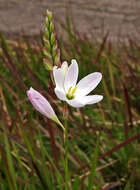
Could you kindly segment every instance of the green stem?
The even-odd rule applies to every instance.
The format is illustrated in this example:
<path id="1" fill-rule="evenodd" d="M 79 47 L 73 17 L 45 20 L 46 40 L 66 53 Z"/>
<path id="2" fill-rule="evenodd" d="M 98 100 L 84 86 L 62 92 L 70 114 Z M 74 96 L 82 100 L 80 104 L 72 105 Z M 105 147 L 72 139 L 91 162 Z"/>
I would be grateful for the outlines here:
<path id="1" fill-rule="evenodd" d="M 63 131 L 65 131 L 65 129 L 63 125 L 59 120 L 56 115 L 50 119 L 52 119 L 52 120 L 56 122 L 56 123 L 62 127 Z"/>
<path id="2" fill-rule="evenodd" d="M 64 138 L 65 150 L 65 190 L 68 190 L 68 184 L 69 178 L 68 163 L 68 126 L 67 119 L 65 116 L 65 134 Z"/>
<path id="3" fill-rule="evenodd" d="M 62 127 L 63 131 L 65 131 L 65 129 L 62 123 L 58 120 L 58 124 Z"/>

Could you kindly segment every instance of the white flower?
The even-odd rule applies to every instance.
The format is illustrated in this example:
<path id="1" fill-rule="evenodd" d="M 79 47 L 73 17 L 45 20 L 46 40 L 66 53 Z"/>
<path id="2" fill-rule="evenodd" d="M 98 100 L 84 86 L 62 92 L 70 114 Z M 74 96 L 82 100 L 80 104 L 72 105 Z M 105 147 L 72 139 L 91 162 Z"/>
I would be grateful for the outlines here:
<path id="1" fill-rule="evenodd" d="M 56 86 L 55 89 L 55 93 L 57 97 L 61 100 L 65 101 L 70 105 L 74 107 L 82 107 L 86 105 L 87 104 L 93 104 L 98 102 L 102 100 L 103 98 L 103 96 L 99 95 L 88 95 L 92 90 L 96 88 L 97 84 L 98 85 L 102 78 L 102 74 L 98 72 L 95 72 L 88 75 L 79 81 L 77 85 L 78 73 L 78 65 L 76 61 L 77 60 L 72 59 L 71 64 L 68 68 L 68 66 L 67 62 L 63 62 L 63 63 L 60 69 L 56 66 L 53 67 L 53 74 Z"/>

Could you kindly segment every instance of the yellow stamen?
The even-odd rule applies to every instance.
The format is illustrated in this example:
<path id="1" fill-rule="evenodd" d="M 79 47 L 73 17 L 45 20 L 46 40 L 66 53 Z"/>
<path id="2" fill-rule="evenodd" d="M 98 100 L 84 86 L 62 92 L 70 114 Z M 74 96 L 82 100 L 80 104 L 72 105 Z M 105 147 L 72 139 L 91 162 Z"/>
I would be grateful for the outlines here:
<path id="1" fill-rule="evenodd" d="M 71 95 L 72 93 L 72 97 L 74 95 L 77 89 L 77 87 L 76 85 L 74 89 L 73 88 Z"/>
<path id="2" fill-rule="evenodd" d="M 70 94 L 72 87 L 71 85 L 68 91 L 68 94 Z"/>
<path id="3" fill-rule="evenodd" d="M 77 89 L 77 86 L 75 86 L 75 88 L 72 90 L 72 86 L 70 86 L 69 90 L 68 90 L 68 93 L 66 94 L 66 97 L 70 100 L 72 99 L 74 99 L 74 95 Z M 72 90 L 72 91 L 71 90 Z"/>

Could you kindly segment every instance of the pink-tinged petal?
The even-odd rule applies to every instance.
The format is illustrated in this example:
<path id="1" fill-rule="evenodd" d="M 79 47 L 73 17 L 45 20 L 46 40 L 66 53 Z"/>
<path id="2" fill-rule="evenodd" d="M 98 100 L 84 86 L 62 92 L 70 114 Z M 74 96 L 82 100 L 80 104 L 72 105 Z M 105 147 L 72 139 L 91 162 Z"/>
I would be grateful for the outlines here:
<path id="1" fill-rule="evenodd" d="M 61 68 L 57 68 L 55 65 L 53 68 L 53 73 L 55 84 L 56 84 L 56 88 L 60 89 L 64 89 L 64 79 L 65 77 L 62 69 Z"/>
<path id="2" fill-rule="evenodd" d="M 63 62 L 61 67 L 64 72 L 65 73 L 68 69 L 68 65 L 67 61 L 65 61 Z"/>
<path id="3" fill-rule="evenodd" d="M 67 74 L 66 75 L 64 85 L 66 93 L 67 91 L 68 93 L 68 91 L 71 86 L 74 87 L 75 87 L 76 83 L 77 83 L 78 75 L 78 65 L 75 59 L 74 59 L 70 62 L 72 62 L 70 66 L 68 68 Z"/>
<path id="4" fill-rule="evenodd" d="M 61 68 L 63 72 L 64 76 L 64 79 L 65 81 L 65 77 L 67 73 L 68 69 L 68 64 L 65 60 L 62 64 Z M 63 84 L 64 86 L 64 83 Z"/>
<path id="5" fill-rule="evenodd" d="M 88 104 L 94 104 L 102 100 L 103 98 L 103 96 L 101 95 L 90 95 L 82 97 L 82 100 L 85 105 Z"/>
<path id="6" fill-rule="evenodd" d="M 64 91 L 59 90 L 61 89 L 55 88 L 55 90 L 54 90 L 57 97 L 61 100 L 65 101 L 66 99 L 66 97 Z"/>
<path id="7" fill-rule="evenodd" d="M 48 103 L 47 99 L 42 96 L 39 92 L 35 90 L 31 87 L 30 90 L 27 91 L 27 95 L 28 97 L 35 109 L 45 116 L 51 119 L 54 119 L 52 118 L 56 117 L 55 113 L 49 102 Z"/>
<path id="8" fill-rule="evenodd" d="M 98 72 L 93 72 L 95 73 L 92 73 L 88 75 L 79 81 L 77 85 L 76 95 L 80 96 L 84 96 L 88 94 L 94 89 L 95 89 L 97 85 L 98 85 L 102 78 L 102 74 Z"/>
<path id="9" fill-rule="evenodd" d="M 68 99 L 66 100 L 69 105 L 76 108 L 79 108 L 84 106 L 83 102 L 79 99 L 75 99 L 69 100 Z"/>
<path id="10" fill-rule="evenodd" d="M 61 68 L 66 67 L 68 67 L 68 65 L 67 61 L 63 61 L 63 64 L 62 62 Z"/>

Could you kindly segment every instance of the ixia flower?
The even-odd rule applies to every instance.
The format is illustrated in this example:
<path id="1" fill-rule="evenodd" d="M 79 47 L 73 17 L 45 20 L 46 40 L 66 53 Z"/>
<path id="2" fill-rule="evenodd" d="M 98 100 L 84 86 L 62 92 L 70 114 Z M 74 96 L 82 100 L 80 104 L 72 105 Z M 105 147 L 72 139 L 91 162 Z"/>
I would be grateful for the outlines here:
<path id="1" fill-rule="evenodd" d="M 48 118 L 51 119 L 60 125 L 61 125 L 61 124 L 56 115 L 53 109 L 50 104 L 45 97 L 41 95 L 38 91 L 34 90 L 31 86 L 30 90 L 27 91 L 27 95 L 28 97 L 35 109 Z"/>
<path id="2" fill-rule="evenodd" d="M 60 69 L 56 66 L 53 67 L 53 74 L 56 86 L 55 89 L 55 93 L 57 97 L 61 100 L 65 101 L 70 105 L 74 107 L 82 107 L 86 105 L 87 104 L 93 104 L 98 102 L 102 100 L 103 98 L 103 96 L 99 95 L 88 95 L 92 90 L 96 88 L 97 84 L 98 85 L 102 78 L 102 74 L 98 72 L 95 72 L 88 75 L 79 81 L 77 85 L 78 73 L 78 65 L 76 61 L 76 60 L 73 59 L 71 64 L 68 68 L 68 66 L 67 62 L 63 62 L 63 63 Z"/>

